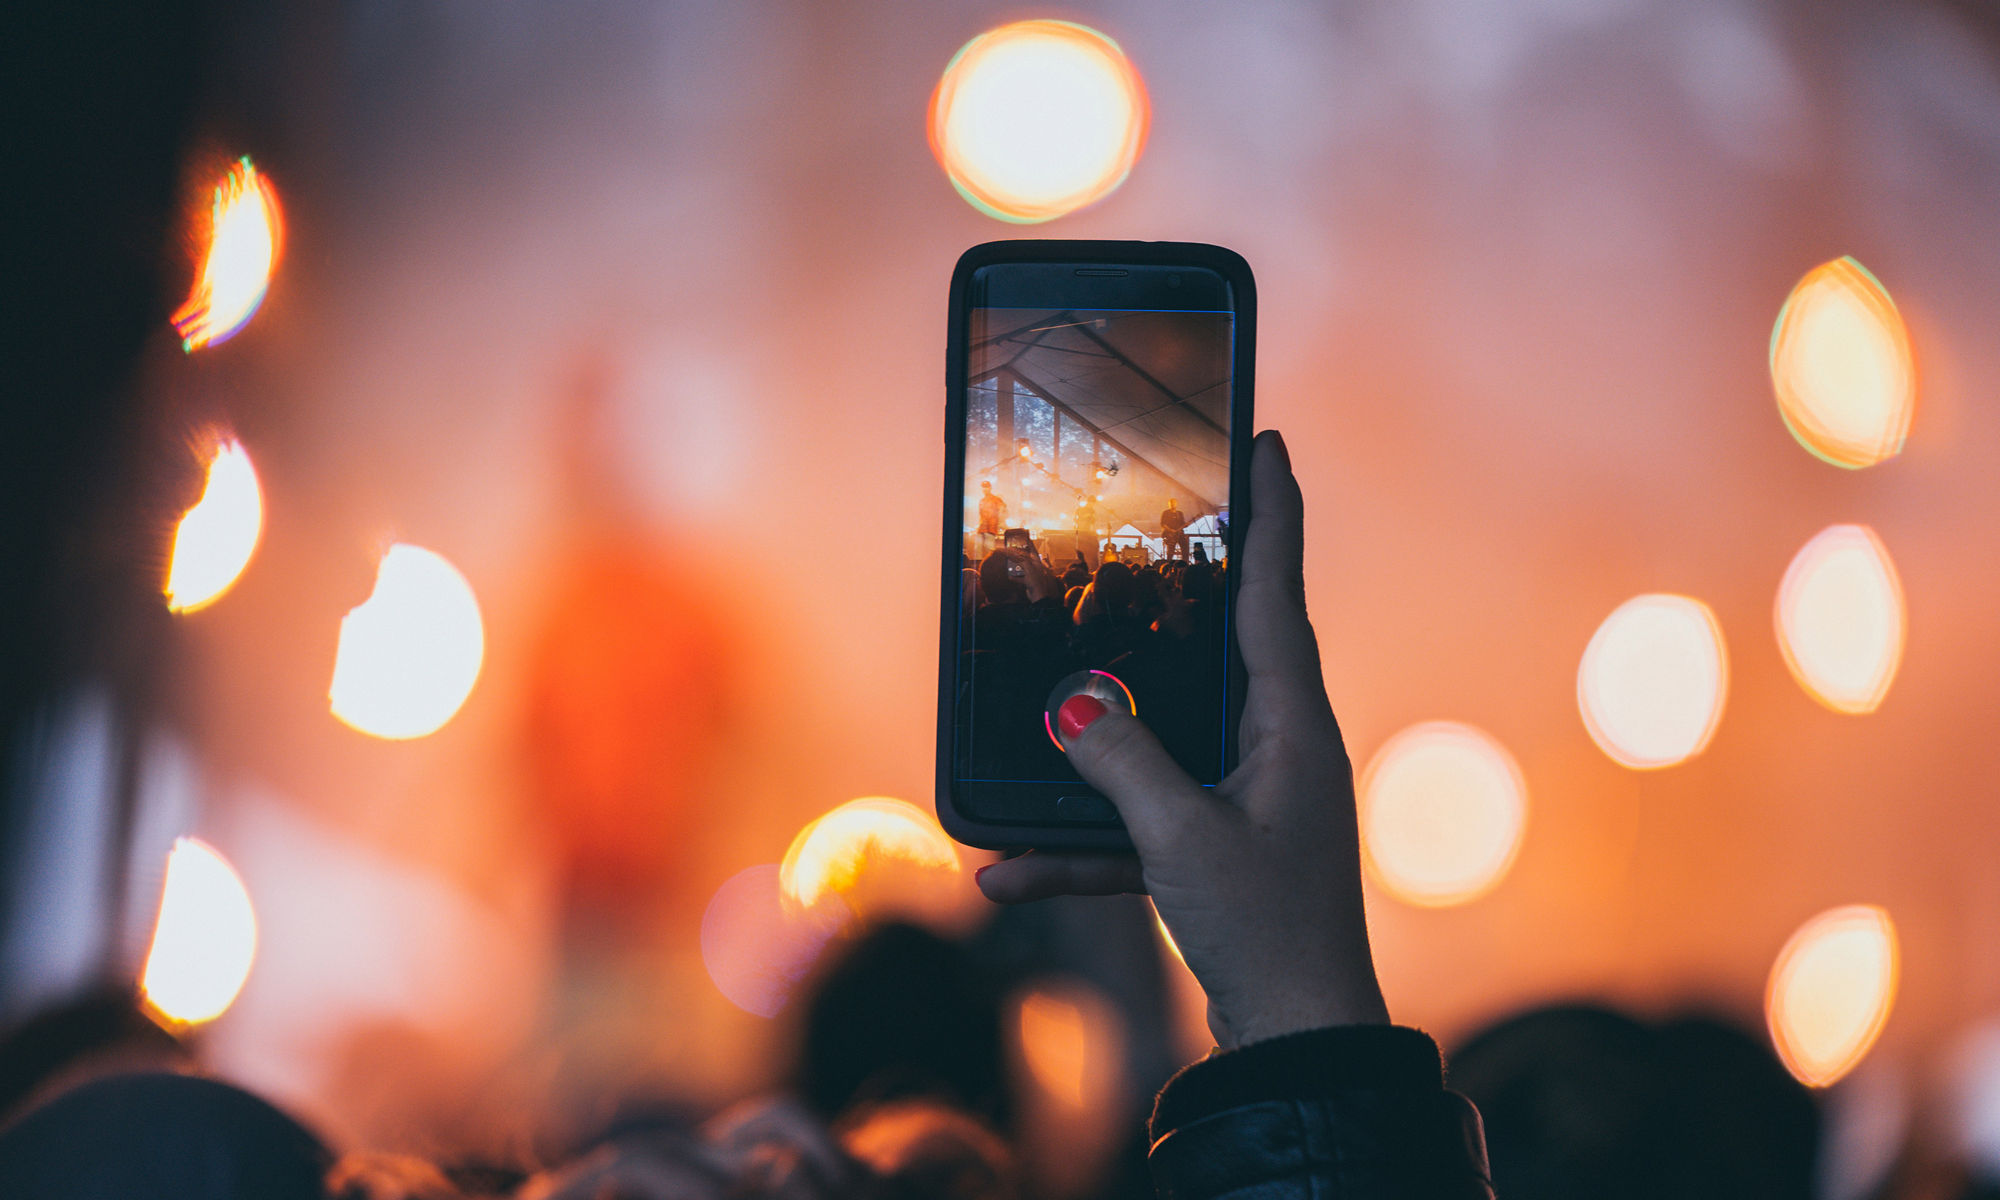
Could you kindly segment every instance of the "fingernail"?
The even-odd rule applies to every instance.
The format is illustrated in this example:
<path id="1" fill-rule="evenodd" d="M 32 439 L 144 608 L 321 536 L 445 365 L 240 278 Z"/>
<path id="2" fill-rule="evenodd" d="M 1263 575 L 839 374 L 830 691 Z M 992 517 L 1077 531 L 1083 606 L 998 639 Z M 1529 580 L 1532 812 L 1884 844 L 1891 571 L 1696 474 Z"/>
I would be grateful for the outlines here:
<path id="1" fill-rule="evenodd" d="M 991 869 L 994 864 L 990 864 L 977 868 L 974 873 L 975 883 L 982 877 L 985 872 Z"/>
<path id="2" fill-rule="evenodd" d="M 1080 694 L 1071 697 L 1060 706 L 1057 715 L 1057 725 L 1064 739 L 1072 740 L 1081 735 L 1088 726 L 1108 711 L 1106 705 L 1095 697 L 1085 694 Z"/>
<path id="3" fill-rule="evenodd" d="M 1273 429 L 1272 434 L 1274 442 L 1282 463 L 1288 471 L 1292 468 L 1287 446 L 1281 433 Z"/>

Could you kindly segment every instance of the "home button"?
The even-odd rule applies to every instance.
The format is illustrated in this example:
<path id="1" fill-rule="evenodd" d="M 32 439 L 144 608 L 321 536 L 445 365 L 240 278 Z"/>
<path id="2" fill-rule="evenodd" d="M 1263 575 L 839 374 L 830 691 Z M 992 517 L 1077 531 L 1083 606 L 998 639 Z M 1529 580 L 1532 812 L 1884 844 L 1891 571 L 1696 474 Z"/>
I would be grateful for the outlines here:
<path id="1" fill-rule="evenodd" d="M 1109 801 L 1099 796 L 1086 794 L 1060 797 L 1057 802 L 1058 818 L 1064 821 L 1109 823 L 1118 821 L 1117 811 Z"/>

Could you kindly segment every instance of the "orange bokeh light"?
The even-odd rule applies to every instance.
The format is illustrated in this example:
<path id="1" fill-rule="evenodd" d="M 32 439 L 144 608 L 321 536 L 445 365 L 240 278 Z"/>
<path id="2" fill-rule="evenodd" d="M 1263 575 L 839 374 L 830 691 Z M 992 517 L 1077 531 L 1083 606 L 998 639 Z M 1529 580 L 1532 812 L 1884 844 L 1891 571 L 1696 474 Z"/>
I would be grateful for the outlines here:
<path id="1" fill-rule="evenodd" d="M 1397 899 L 1426 908 L 1466 903 L 1494 889 L 1508 872 L 1520 847 L 1526 820 L 1526 788 L 1518 767 L 1503 746 L 1479 729 L 1455 722 L 1433 721 L 1411 726 L 1389 739 L 1370 761 L 1360 788 L 1359 819 L 1364 861 L 1370 877 Z"/>
<path id="2" fill-rule="evenodd" d="M 1073 1113 L 1108 1106 L 1118 1088 L 1124 1054 L 1124 1027 L 1117 1010 L 1101 993 L 1076 981 L 1045 985 L 1020 997 L 1015 1017 L 1023 1060 L 1036 1086 L 1060 1108 Z"/>
<path id="3" fill-rule="evenodd" d="M 1705 750 L 1719 724 L 1728 691 L 1728 661 L 1720 627 L 1708 606 L 1687 596 L 1650 594 L 1636 597 L 1611 612 L 1591 638 L 1578 669 L 1578 704 L 1591 739 L 1612 759 L 1633 769 L 1655 769 L 1681 763 Z"/>
<path id="4" fill-rule="evenodd" d="M 246 452 L 236 441 L 222 441 L 209 464 L 203 494 L 178 522 L 164 593 L 171 611 L 190 612 L 215 602 L 236 582 L 255 551 L 263 525 L 263 504 L 258 479 Z"/>
<path id="5" fill-rule="evenodd" d="M 235 162 L 214 190 L 201 272 L 186 303 L 171 318 L 187 352 L 225 342 L 246 326 L 263 301 L 282 250 L 284 223 L 272 183 L 245 157 Z"/>
<path id="6" fill-rule="evenodd" d="M 257 945 L 257 924 L 251 900 L 241 878 L 217 850 L 196 838 L 178 838 L 169 854 L 159 914 L 141 978 L 141 989 L 148 1010 L 171 1028 L 213 1021 L 231 1006 L 251 972 Z"/>
<path id="7" fill-rule="evenodd" d="M 1787 942 L 1773 966 L 1766 994 L 1766 1014 L 1773 1041 L 1788 1069 L 1803 1083 L 1821 1088 L 1834 1083 L 1858 1065 L 1878 1039 L 1893 1006 L 1899 977 L 1899 951 L 1896 931 L 1886 911 L 1873 905 L 1851 905 L 1822 912 L 1802 925 Z"/>
<path id="8" fill-rule="evenodd" d="M 1833 525 L 1815 536 L 1796 554 L 1781 583 L 1775 608 L 1777 636 L 1788 667 L 1801 686 L 1820 703 L 1837 712 L 1860 714 L 1874 711 L 1885 698 L 1900 665 L 1907 633 L 1904 598 L 1895 568 L 1878 536 L 1864 525 Z"/>
<path id="9" fill-rule="evenodd" d="M 1916 368 L 1908 330 L 1892 299 L 1879 281 L 1852 257 L 1843 257 L 1815 267 L 1800 280 L 1789 295 L 1774 326 L 1769 353 L 1770 371 L 1780 415 L 1801 446 L 1825 461 L 1846 468 L 1867 467 L 1900 453 L 1913 419 L 1917 394 Z"/>
<path id="10" fill-rule="evenodd" d="M 381 560 L 373 593 L 342 620 L 329 696 L 332 714 L 355 729 L 385 739 L 413 739 L 435 732 L 456 714 L 477 681 L 484 655 L 484 632 L 477 600 L 463 575 L 442 556 L 414 545 L 394 544 Z"/>
<path id="11" fill-rule="evenodd" d="M 780 886 L 788 902 L 810 910 L 834 899 L 860 917 L 871 918 L 891 913 L 926 916 L 957 907 L 961 866 L 954 845 L 931 814 L 906 801 L 885 797 L 866 797 L 847 802 L 807 824 L 792 841 L 781 864 Z"/>
<path id="12" fill-rule="evenodd" d="M 1037 19 L 1003 25 L 969 40 L 948 64 L 931 98 L 929 132 L 932 151 L 959 193 L 984 213 L 1015 224 L 1051 220 L 1104 197 L 1123 181 L 1143 150 L 1149 123 L 1149 104 L 1142 79 L 1114 40 L 1095 30 L 1068 21 Z"/>

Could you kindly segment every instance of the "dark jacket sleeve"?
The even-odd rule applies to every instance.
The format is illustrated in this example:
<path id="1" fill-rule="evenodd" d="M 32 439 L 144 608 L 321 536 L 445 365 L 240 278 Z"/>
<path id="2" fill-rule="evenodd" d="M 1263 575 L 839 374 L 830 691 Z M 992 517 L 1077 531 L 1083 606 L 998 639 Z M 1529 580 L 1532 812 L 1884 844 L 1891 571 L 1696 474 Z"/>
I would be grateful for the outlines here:
<path id="1" fill-rule="evenodd" d="M 1444 1089 L 1439 1051 L 1431 1039 L 1413 1028 L 1383 1026 L 1334 1028 L 1295 1034 L 1212 1056 L 1179 1072 L 1159 1094 L 1152 1119 L 1149 1163 L 1160 1200 L 1489 1200 L 1493 1197 L 1479 1116 L 1468 1100 Z"/>

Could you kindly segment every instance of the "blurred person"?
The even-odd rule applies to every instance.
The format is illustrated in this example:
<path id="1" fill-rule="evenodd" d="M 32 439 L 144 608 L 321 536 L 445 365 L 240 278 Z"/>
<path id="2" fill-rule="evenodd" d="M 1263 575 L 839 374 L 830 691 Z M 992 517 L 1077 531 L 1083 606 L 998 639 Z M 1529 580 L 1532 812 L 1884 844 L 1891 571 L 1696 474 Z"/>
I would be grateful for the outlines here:
<path id="1" fill-rule="evenodd" d="M 1187 522 L 1185 514 L 1179 509 L 1176 498 L 1170 496 L 1160 518 L 1164 556 L 1173 559 L 1177 548 L 1181 559 L 1188 557 L 1188 540 L 1185 530 Z"/>
<path id="2" fill-rule="evenodd" d="M 909 1101 L 861 1109 L 833 1127 L 790 1100 L 750 1101 L 732 1108 L 694 1132 L 628 1135 L 597 1147 L 571 1163 L 532 1178 L 514 1194 L 514 1200 L 1019 1200 L 1023 1193 L 1018 1166 L 1010 1149 L 991 1129 L 956 1108 L 934 1101 Z M 432 1200 L 422 1193 L 408 1193 L 393 1200 Z"/>
<path id="3" fill-rule="evenodd" d="M 961 621 L 968 621 L 973 619 L 982 602 L 979 571 L 969 567 L 961 568 L 960 595 Z"/>
<path id="4" fill-rule="evenodd" d="M 1131 615 L 1139 594 L 1132 567 L 1123 562 L 1109 560 L 1102 564 L 1095 572 L 1077 619 L 1077 624 L 1083 625 L 1095 620 L 1120 621 Z"/>
<path id="5" fill-rule="evenodd" d="M 1484 1118 L 1494 1176 L 1505 1182 L 1506 1194 L 1548 1200 L 1615 1195 L 1643 1200 L 1811 1200 L 1820 1119 L 1811 1093 L 1791 1076 L 1763 1041 L 1721 1021 L 1691 1016 L 1652 1025 L 1603 1007 L 1577 1005 L 1540 1008 L 1508 1018 L 1476 1034 L 1452 1056 L 1451 1083 L 1477 1105 Z"/>
<path id="6" fill-rule="evenodd" d="M 1282 440 L 1269 431 L 1256 439 L 1251 484 L 1257 515 L 1247 531 L 1247 569 L 1238 593 L 1238 637 L 1249 686 L 1240 726 L 1243 758 L 1219 787 L 1204 790 L 1182 771 L 1144 722 L 1080 694 L 1058 710 L 1060 736 L 1078 772 L 1116 805 L 1137 849 L 1132 855 L 1032 852 L 981 869 L 975 878 L 990 899 L 1015 904 L 1063 894 L 1147 892 L 1204 991 L 1217 1051 L 1173 1077 L 1155 1101 L 1149 1160 L 1160 1195 L 1186 1200 L 1225 1196 L 1486 1198 L 1493 1196 L 1477 1111 L 1464 1097 L 1444 1089 L 1439 1049 L 1420 1031 L 1391 1025 L 1372 963 L 1362 899 L 1352 771 L 1321 675 L 1319 653 L 1304 603 L 1302 501 Z"/>
<path id="7" fill-rule="evenodd" d="M 144 1070 L 175 1071 L 191 1068 L 192 1062 L 181 1042 L 145 1016 L 130 988 L 104 987 L 67 1004 L 50 1007 L 0 1040 L 0 1128 L 18 1115 L 82 1083 L 111 1074 Z"/>
<path id="8" fill-rule="evenodd" d="M 912 925 L 890 924 L 875 928 L 821 968 L 801 1008 L 793 1087 L 807 1109 L 831 1123 L 862 1107 L 922 1099 L 944 1103 L 1003 1130 L 1011 1127 L 1014 1101 L 1004 1077 L 1001 1028 L 1001 987 L 982 963 L 959 944 Z"/>
<path id="9" fill-rule="evenodd" d="M 188 1075 L 156 1072 L 118 1075 L 85 1083 L 28 1112 L 0 1132 L 0 1195 L 14 1200 L 319 1200 L 327 1195 L 324 1179 L 332 1158 L 325 1146 L 299 1123 L 246 1091 L 217 1081 Z"/>
<path id="10" fill-rule="evenodd" d="M 1091 497 L 1086 495 L 1080 498 L 1080 502 L 1074 513 L 1074 527 L 1077 537 L 1079 559 L 1083 559 L 1086 547 L 1092 557 L 1100 553 L 1100 534 L 1102 523 L 1099 511 Z"/>
<path id="11" fill-rule="evenodd" d="M 992 481 L 981 481 L 982 492 L 978 505 L 977 546 L 982 555 L 991 553 L 997 541 L 1004 533 L 1007 504 L 993 489 Z"/>
<path id="12" fill-rule="evenodd" d="M 1085 558 L 1083 551 L 1080 547 L 1076 552 L 1073 560 L 1065 570 L 1061 580 L 1066 588 L 1080 587 L 1091 581 L 1092 570 Z"/>
<path id="13" fill-rule="evenodd" d="M 916 1100 L 864 1110 L 844 1125 L 839 1139 L 845 1151 L 874 1174 L 877 1182 L 871 1193 L 880 1200 L 1020 1200 L 1024 1193 L 1017 1157 L 993 1130 L 961 1111 Z"/>
<path id="14" fill-rule="evenodd" d="M 1063 606 L 1065 614 L 1073 621 L 1078 607 L 1087 589 L 1086 585 L 1079 584 L 1068 587 L 1064 595 Z"/>

